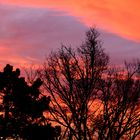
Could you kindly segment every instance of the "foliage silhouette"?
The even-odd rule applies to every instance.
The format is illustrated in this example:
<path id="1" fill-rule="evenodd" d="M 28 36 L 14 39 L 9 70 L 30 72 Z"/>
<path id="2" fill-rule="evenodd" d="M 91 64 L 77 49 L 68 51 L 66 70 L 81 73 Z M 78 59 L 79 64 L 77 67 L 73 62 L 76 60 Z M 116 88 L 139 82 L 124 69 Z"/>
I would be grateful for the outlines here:
<path id="1" fill-rule="evenodd" d="M 52 140 L 59 136 L 61 130 L 59 126 L 53 127 L 48 123 L 43 114 L 43 112 L 48 110 L 49 109 L 50 97 L 46 97 L 45 95 L 41 94 L 40 89 L 39 89 L 43 82 L 38 78 L 30 85 L 27 84 L 24 77 L 20 77 L 20 71 L 19 69 L 13 70 L 13 66 L 7 64 L 3 71 L 4 72 L 0 72 L 0 95 L 1 99 L 0 104 L 0 110 L 1 114 L 0 119 L 0 137 L 2 137 L 2 139 L 6 139 L 8 137 L 16 138 L 18 137 L 29 140 L 33 140 L 31 139 L 37 140 L 43 137 L 43 138 L 48 140 Z"/>

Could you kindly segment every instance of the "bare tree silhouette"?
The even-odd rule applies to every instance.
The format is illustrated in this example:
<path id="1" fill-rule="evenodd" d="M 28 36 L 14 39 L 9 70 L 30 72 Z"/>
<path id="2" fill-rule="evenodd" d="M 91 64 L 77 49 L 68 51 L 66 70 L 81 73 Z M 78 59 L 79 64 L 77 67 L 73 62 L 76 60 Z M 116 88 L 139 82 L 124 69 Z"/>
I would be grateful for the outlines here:
<path id="1" fill-rule="evenodd" d="M 139 137 L 140 133 L 140 62 L 126 63 L 124 69 L 109 68 L 108 66 L 109 58 L 102 48 L 101 42 L 99 39 L 99 34 L 95 29 L 91 28 L 86 34 L 85 42 L 75 50 L 70 47 L 63 46 L 56 52 L 52 52 L 45 62 L 42 69 L 35 71 L 31 68 L 30 71 L 26 71 L 28 83 L 26 82 L 24 77 L 20 77 L 20 69 L 13 70 L 13 66 L 7 64 L 3 71 L 0 74 L 0 137 L 5 140 L 8 137 L 17 138 L 19 137 L 26 140 L 36 140 L 40 139 L 53 140 L 63 139 L 72 140 L 92 140 L 96 139 L 101 140 L 120 140 L 125 139 L 130 140 L 134 140 Z M 42 94 L 40 88 L 43 84 L 45 94 Z M 53 121 L 55 125 L 60 124 L 54 127 L 51 124 Z M 62 133 L 60 132 L 62 127 Z"/>
<path id="2" fill-rule="evenodd" d="M 62 138 L 63 140 L 66 136 L 69 140 L 73 139 L 82 140 L 93 139 L 95 132 L 91 126 L 90 118 L 96 114 L 96 109 L 91 112 L 91 107 L 93 107 L 93 103 L 96 102 L 96 98 L 98 90 L 98 84 L 101 79 L 103 72 L 107 67 L 108 61 L 108 56 L 105 54 L 103 49 L 102 49 L 100 40 L 98 40 L 99 33 L 94 29 L 90 29 L 86 34 L 86 38 L 85 43 L 82 44 L 76 51 L 71 48 L 67 48 L 66 46 L 62 46 L 62 48 L 57 52 L 52 53 L 45 63 L 43 71 L 40 75 L 44 83 L 44 87 L 52 99 L 51 106 L 52 108 L 50 112 L 52 116 L 54 121 L 62 125 L 65 129 Z"/>
<path id="3" fill-rule="evenodd" d="M 102 48 L 101 43 L 99 39 L 99 34 L 96 30 L 91 28 L 87 33 L 85 42 L 76 50 L 72 49 L 71 47 L 67 47 L 63 45 L 61 49 L 57 52 L 53 52 L 47 59 L 45 63 L 42 71 L 40 72 L 40 76 L 44 82 L 44 87 L 47 91 L 48 95 L 52 97 L 50 114 L 51 113 L 52 117 L 51 121 L 54 121 L 63 126 L 63 136 L 60 137 L 63 139 L 65 138 L 70 140 L 74 139 L 81 140 L 90 140 L 94 139 L 105 140 L 117 140 L 124 139 L 133 140 L 139 136 L 140 132 L 140 79 L 135 77 L 140 73 L 140 63 L 125 63 L 125 72 L 120 69 L 116 69 L 114 68 L 110 70 L 108 66 L 108 61 L 109 59 Z"/>
<path id="4" fill-rule="evenodd" d="M 102 103 L 102 108 L 100 113 L 99 114 L 97 119 L 98 137 L 99 140 L 118 140 L 122 139 L 133 140 L 140 135 L 140 79 L 136 76 L 140 74 L 140 63 L 138 62 L 134 62 L 132 63 L 125 63 L 125 68 L 124 70 L 116 69 L 109 70 L 109 71 L 105 80 L 101 81 L 100 86 L 102 93 L 100 97 L 101 97 Z"/>

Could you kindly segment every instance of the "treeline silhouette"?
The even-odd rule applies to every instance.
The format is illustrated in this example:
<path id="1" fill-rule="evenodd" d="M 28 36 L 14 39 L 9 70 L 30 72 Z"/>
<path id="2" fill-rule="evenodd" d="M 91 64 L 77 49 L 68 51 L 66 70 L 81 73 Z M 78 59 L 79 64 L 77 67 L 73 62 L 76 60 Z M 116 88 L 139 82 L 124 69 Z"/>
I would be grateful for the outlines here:
<path id="1" fill-rule="evenodd" d="M 7 64 L 6 66 L 0 74 L 0 113 L 1 111 L 0 120 L 0 136 L 2 140 L 6 140 L 9 136 L 14 139 L 33 140 L 112 140 L 122 140 L 120 139 L 133 140 L 138 139 L 140 134 L 140 62 L 137 60 L 130 63 L 125 62 L 123 68 L 109 67 L 109 56 L 105 53 L 100 40 L 99 39 L 99 33 L 92 27 L 86 34 L 86 38 L 84 43 L 76 49 L 62 45 L 62 47 L 57 51 L 50 54 L 46 59 L 41 69 L 37 70 L 35 77 L 35 79 L 31 79 L 31 83 L 26 81 L 25 78 L 20 76 L 20 69 L 13 70 L 13 66 Z M 29 80 L 31 75 L 28 72 L 27 76 Z"/>

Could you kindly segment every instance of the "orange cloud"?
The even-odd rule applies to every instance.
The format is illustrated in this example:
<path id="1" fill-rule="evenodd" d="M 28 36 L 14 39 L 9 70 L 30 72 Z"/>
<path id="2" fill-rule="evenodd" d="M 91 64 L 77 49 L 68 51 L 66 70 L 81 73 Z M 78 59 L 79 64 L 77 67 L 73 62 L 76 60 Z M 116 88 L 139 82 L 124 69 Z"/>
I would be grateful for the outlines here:
<path id="1" fill-rule="evenodd" d="M 76 45 L 81 43 L 80 38 L 82 38 L 84 35 L 85 26 L 76 20 L 75 18 L 67 16 L 63 16 L 63 12 L 59 12 L 53 11 L 46 9 L 40 9 L 28 7 L 29 8 L 7 5 L 0 5 L 0 16 L 2 20 L 0 20 L 0 67 L 6 63 L 9 63 L 15 66 L 15 65 L 19 65 L 19 66 L 23 65 L 32 64 L 40 64 L 45 57 L 52 50 L 57 48 L 61 46 L 61 41 L 65 44 L 69 44 L 72 42 L 73 46 L 75 43 Z M 74 23 L 74 26 L 70 26 L 73 25 Z"/>
<path id="2" fill-rule="evenodd" d="M 11 4 L 16 4 L 22 6 L 42 7 L 45 8 L 52 8 L 55 10 L 59 10 L 64 11 L 68 14 L 76 17 L 82 22 L 86 25 L 90 26 L 95 25 L 98 27 L 113 33 L 115 33 L 121 36 L 126 38 L 131 39 L 138 41 L 140 41 L 140 33 L 139 35 L 140 29 L 139 27 L 140 23 L 140 7 L 139 9 L 140 1 L 138 0 L 133 1 L 131 0 L 124 0 L 120 2 L 121 1 L 113 0 L 98 0 L 100 1 L 94 0 L 52 0 L 54 1 L 46 0 L 26 0 L 22 1 L 18 0 L 5 0 L 0 3 Z"/>
<path id="3" fill-rule="evenodd" d="M 1 70 L 1 66 L 5 66 L 5 64 L 9 63 L 15 66 L 20 66 L 25 65 L 26 67 L 27 63 L 29 65 L 30 63 L 30 65 L 34 62 L 38 62 L 38 60 L 34 58 L 26 56 L 19 56 L 21 55 L 16 53 L 16 48 L 12 48 L 4 46 L 3 45 L 2 47 L 0 43 L 0 70 Z"/>

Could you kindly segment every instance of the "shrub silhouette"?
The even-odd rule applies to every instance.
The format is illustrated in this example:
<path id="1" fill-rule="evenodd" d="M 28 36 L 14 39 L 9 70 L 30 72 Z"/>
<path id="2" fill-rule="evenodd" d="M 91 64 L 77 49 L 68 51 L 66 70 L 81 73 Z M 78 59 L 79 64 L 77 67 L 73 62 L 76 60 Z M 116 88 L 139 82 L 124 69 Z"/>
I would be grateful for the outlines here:
<path id="1" fill-rule="evenodd" d="M 40 139 L 41 136 L 45 139 L 49 140 L 53 140 L 54 138 L 59 136 L 61 130 L 58 126 L 55 128 L 50 125 L 45 118 L 43 114 L 43 112 L 48 110 L 49 108 L 50 98 L 49 96 L 47 97 L 41 93 L 39 89 L 43 82 L 39 79 L 39 78 L 34 81 L 32 85 L 28 85 L 28 83 L 26 82 L 24 77 L 20 77 L 20 69 L 13 70 L 13 66 L 7 64 L 3 71 L 4 72 L 0 72 L 0 95 L 1 99 L 0 104 L 0 110 L 1 114 L 0 119 L 0 135 L 4 140 L 8 137 L 13 137 L 11 138 L 18 137 L 23 138 L 28 140 L 35 139 Z"/>

